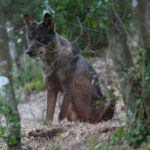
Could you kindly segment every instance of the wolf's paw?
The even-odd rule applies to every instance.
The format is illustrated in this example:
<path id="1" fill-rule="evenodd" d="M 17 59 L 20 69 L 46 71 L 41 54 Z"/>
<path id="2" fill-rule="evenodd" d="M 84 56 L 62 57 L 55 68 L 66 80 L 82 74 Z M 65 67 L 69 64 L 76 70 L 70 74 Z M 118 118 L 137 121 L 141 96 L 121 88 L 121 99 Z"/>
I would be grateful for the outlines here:
<path id="1" fill-rule="evenodd" d="M 58 118 L 56 122 L 57 123 L 65 123 L 69 121 L 66 119 L 66 118 L 62 120 L 61 120 Z"/>

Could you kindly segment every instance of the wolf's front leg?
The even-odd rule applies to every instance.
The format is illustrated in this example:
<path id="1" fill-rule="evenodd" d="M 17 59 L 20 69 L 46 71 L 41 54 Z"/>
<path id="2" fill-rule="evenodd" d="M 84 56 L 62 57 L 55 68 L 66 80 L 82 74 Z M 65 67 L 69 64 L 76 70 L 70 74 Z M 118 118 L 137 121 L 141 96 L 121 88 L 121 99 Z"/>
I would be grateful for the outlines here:
<path id="1" fill-rule="evenodd" d="M 48 89 L 47 92 L 47 110 L 46 119 L 49 120 L 53 121 L 53 118 L 56 104 L 57 96 L 58 92 L 57 91 L 53 91 Z"/>
<path id="2" fill-rule="evenodd" d="M 60 112 L 59 117 L 59 121 L 63 121 L 61 120 L 65 119 L 66 116 L 68 111 L 69 105 L 71 102 L 73 97 L 71 93 L 72 92 L 65 92 L 64 95 L 64 97 Z"/>
<path id="3" fill-rule="evenodd" d="M 47 110 L 46 119 L 49 120 L 53 121 L 54 112 L 56 104 L 57 97 L 59 90 L 58 81 L 53 78 L 50 78 L 50 77 L 46 79 L 47 89 Z"/>

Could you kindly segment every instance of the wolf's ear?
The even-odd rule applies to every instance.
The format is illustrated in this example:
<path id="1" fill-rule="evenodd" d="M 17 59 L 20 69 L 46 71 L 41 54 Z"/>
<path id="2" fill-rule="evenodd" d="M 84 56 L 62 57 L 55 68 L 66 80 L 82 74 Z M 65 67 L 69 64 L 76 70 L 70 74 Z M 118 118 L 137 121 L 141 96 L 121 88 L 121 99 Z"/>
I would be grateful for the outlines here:
<path id="1" fill-rule="evenodd" d="M 24 15 L 24 22 L 26 26 L 26 29 L 29 29 L 27 28 L 35 23 L 37 22 L 34 20 L 34 19 L 27 15 Z"/>
<path id="2" fill-rule="evenodd" d="M 56 29 L 55 24 L 55 23 L 51 15 L 47 13 L 44 15 L 44 16 L 42 24 L 50 30 L 54 32 L 55 32 Z"/>

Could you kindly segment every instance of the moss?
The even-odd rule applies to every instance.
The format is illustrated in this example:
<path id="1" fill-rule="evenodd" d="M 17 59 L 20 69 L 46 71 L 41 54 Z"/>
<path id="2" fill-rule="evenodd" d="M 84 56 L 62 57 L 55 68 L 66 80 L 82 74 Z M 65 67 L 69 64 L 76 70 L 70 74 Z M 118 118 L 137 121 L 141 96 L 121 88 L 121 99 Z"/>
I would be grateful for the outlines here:
<path id="1" fill-rule="evenodd" d="M 24 91 L 25 94 L 29 94 L 30 92 L 35 91 L 39 92 L 43 90 L 44 90 L 45 86 L 45 85 L 44 81 L 39 78 L 39 79 L 34 80 L 30 82 L 30 83 L 25 86 Z"/>

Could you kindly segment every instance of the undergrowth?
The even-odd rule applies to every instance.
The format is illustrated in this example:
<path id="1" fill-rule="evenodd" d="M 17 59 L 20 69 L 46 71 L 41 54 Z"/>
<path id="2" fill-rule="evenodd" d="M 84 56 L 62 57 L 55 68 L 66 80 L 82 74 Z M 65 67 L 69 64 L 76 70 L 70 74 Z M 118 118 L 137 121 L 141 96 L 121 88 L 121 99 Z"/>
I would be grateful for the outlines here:
<path id="1" fill-rule="evenodd" d="M 26 85 L 25 86 L 23 89 L 23 92 L 26 94 L 30 94 L 30 92 L 35 91 L 39 92 L 43 90 L 44 90 L 45 86 L 45 83 L 42 78 L 40 81 L 40 77 L 39 79 L 36 79 L 32 81 Z"/>
<path id="2" fill-rule="evenodd" d="M 13 70 L 13 74 L 14 86 L 15 90 L 21 89 L 19 88 L 23 89 L 22 91 L 26 94 L 28 94 L 33 91 L 35 91 L 40 92 L 38 91 L 44 90 L 45 86 L 45 83 L 44 83 L 41 69 L 40 62 L 38 59 L 33 59 L 29 58 L 26 54 L 24 54 L 20 57 L 21 65 L 22 66 L 20 72 L 18 74 L 14 71 Z M 12 69 L 14 70 L 16 69 Z"/>

